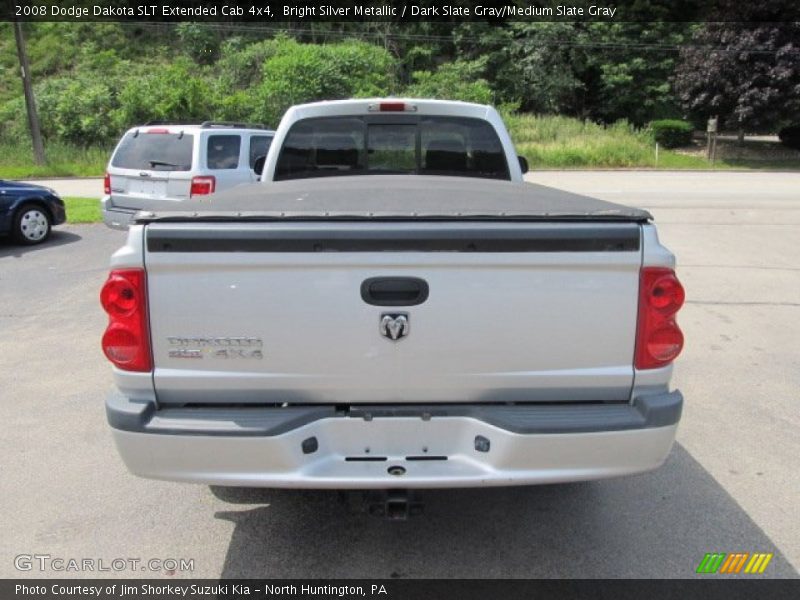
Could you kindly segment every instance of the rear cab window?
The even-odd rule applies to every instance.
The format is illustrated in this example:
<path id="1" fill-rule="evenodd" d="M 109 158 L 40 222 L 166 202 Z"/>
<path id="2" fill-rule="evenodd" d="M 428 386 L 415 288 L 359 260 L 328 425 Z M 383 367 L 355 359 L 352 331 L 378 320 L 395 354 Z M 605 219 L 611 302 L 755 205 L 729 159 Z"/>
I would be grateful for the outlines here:
<path id="1" fill-rule="evenodd" d="M 417 169 L 417 159 L 416 144 L 417 126 L 409 124 L 376 124 L 368 124 L 367 161 L 366 167 L 369 171 L 391 173 L 414 173 Z"/>
<path id="2" fill-rule="evenodd" d="M 192 168 L 193 146 L 194 140 L 193 135 L 180 132 L 171 133 L 164 129 L 140 130 L 129 131 L 121 141 L 111 161 L 111 165 L 119 168 L 130 169 L 164 171 L 188 171 Z"/>
<path id="3" fill-rule="evenodd" d="M 325 117 L 300 120 L 292 126 L 286 137 L 276 164 L 275 180 L 344 175 L 385 174 L 428 174 L 475 177 L 509 180 L 510 176 L 501 142 L 494 128 L 489 122 L 476 118 L 402 115 L 390 116 L 377 115 L 360 117 Z"/>

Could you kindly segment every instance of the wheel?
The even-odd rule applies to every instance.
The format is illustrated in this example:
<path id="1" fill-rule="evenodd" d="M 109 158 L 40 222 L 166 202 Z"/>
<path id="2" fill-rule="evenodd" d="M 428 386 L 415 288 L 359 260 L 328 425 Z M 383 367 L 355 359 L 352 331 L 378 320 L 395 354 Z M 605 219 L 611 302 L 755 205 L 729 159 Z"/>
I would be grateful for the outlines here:
<path id="1" fill-rule="evenodd" d="M 51 220 L 47 211 L 43 208 L 37 205 L 28 204 L 21 207 L 17 212 L 15 216 L 13 232 L 14 238 L 20 243 L 28 245 L 38 244 L 44 241 L 49 237 L 51 230 Z"/>

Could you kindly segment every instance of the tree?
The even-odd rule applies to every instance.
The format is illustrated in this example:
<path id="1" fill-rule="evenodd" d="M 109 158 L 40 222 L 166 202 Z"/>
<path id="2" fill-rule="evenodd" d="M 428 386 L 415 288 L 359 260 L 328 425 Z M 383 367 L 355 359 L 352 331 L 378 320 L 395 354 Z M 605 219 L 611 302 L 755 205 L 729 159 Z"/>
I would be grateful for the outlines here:
<path id="1" fill-rule="evenodd" d="M 753 22 L 761 15 L 747 14 L 752 22 L 709 22 L 702 26 L 695 34 L 690 45 L 681 51 L 681 61 L 676 70 L 673 84 L 683 107 L 695 117 L 703 120 L 716 114 L 729 127 L 737 127 L 742 139 L 745 128 L 755 130 L 776 127 L 800 115 L 800 22 Z M 774 6 L 775 2 L 766 2 L 767 8 Z"/>
<path id="2" fill-rule="evenodd" d="M 496 103 L 517 103 L 522 110 L 540 113 L 573 112 L 576 97 L 582 86 L 573 73 L 570 63 L 570 46 L 563 44 L 574 36 L 573 25 L 569 23 L 537 22 L 533 23 L 513 23 L 503 26 L 479 22 L 469 22 L 461 25 L 454 30 L 454 38 L 459 58 L 485 65 L 481 76 L 488 80 L 495 93 Z"/>
<path id="3" fill-rule="evenodd" d="M 488 80 L 499 102 L 517 101 L 524 112 L 567 114 L 608 122 L 625 119 L 639 126 L 653 119 L 681 115 L 669 82 L 678 58 L 678 47 L 690 36 L 691 26 L 685 18 L 696 13 L 697 0 L 643 0 L 625 7 L 631 19 L 619 22 L 516 22 L 499 25 L 472 21 L 456 28 L 453 35 L 459 58 L 485 61 L 486 67 L 482 76 Z"/>
<path id="4" fill-rule="evenodd" d="M 585 90 L 578 113 L 606 122 L 624 119 L 640 126 L 654 119 L 681 116 L 669 81 L 679 56 L 676 48 L 689 37 L 691 23 L 664 20 L 660 22 L 650 21 L 624 22 L 597 22 L 581 24 L 571 65 L 582 82 Z"/>
<path id="5" fill-rule="evenodd" d="M 45 161 L 44 149 L 34 94 L 33 94 L 31 78 L 31 71 L 27 55 L 23 32 L 21 22 L 14 22 L 14 28 L 19 60 L 20 75 L 23 83 L 25 102 L 26 106 L 30 132 L 32 140 L 34 159 L 37 165 L 43 165 Z"/>
<path id="6" fill-rule="evenodd" d="M 412 74 L 413 83 L 405 89 L 404 94 L 410 97 L 447 99 L 488 104 L 492 102 L 492 91 L 486 81 L 479 76 L 484 67 L 480 62 L 454 61 L 456 62 L 442 64 L 435 72 L 425 71 L 417 71 Z"/>
<path id="7" fill-rule="evenodd" d="M 540 113 L 556 114 L 575 111 L 576 99 L 584 85 L 575 77 L 571 62 L 571 47 L 565 44 L 574 36 L 574 27 L 571 23 L 541 22 L 537 23 L 514 23 L 511 27 L 512 40 L 508 48 L 506 65 L 500 70 L 498 82 L 511 92 L 510 101 L 519 101 L 522 109 Z"/>

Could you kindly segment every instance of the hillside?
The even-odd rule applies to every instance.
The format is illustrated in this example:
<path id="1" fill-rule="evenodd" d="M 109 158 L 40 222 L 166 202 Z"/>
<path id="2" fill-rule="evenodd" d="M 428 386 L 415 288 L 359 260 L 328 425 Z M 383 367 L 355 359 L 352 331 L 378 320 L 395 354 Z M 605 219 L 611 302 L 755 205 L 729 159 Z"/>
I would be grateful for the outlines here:
<path id="1" fill-rule="evenodd" d="M 496 104 L 506 116 L 514 141 L 533 167 L 704 167 L 707 163 L 698 152 L 679 154 L 662 150 L 656 163 L 653 138 L 646 126 L 653 119 L 683 117 L 669 82 L 678 62 L 678 51 L 698 26 L 690 23 L 530 23 L 509 25 L 428 23 L 398 24 L 317 23 L 286 29 L 237 23 L 25 23 L 25 33 L 48 164 L 45 168 L 30 165 L 28 127 L 18 72 L 16 49 L 11 23 L 0 23 L 0 170 L 4 176 L 101 174 L 110 148 L 127 127 L 153 120 L 179 121 L 232 120 L 276 125 L 287 107 L 298 102 L 351 97 L 398 95 L 445 98 Z M 663 40 L 669 40 L 676 52 L 662 52 Z"/>

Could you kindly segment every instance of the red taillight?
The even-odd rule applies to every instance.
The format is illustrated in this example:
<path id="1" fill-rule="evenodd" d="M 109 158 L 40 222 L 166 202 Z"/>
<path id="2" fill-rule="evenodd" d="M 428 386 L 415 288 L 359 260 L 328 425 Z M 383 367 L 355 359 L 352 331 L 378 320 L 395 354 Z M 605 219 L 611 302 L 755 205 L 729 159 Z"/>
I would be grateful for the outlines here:
<path id="1" fill-rule="evenodd" d="M 640 283 L 640 295 L 635 360 L 635 368 L 640 369 L 649 369 L 661 367 L 673 361 L 682 351 L 684 340 L 683 335 L 675 320 L 675 315 L 684 303 L 685 292 L 672 269 L 657 267 L 646 267 L 641 270 Z"/>
<path id="2" fill-rule="evenodd" d="M 137 309 L 139 299 L 136 284 L 136 277 L 124 276 L 118 272 L 112 272 L 105 284 L 102 290 L 101 297 L 101 303 L 108 314 L 112 316 L 128 316 Z"/>
<path id="3" fill-rule="evenodd" d="M 146 129 L 145 133 L 150 134 L 168 134 L 169 130 L 165 128 L 152 128 L 147 130 Z"/>
<path id="4" fill-rule="evenodd" d="M 211 176 L 194 176 L 191 181 L 190 196 L 214 194 L 215 189 L 215 177 Z"/>
<path id="5" fill-rule="evenodd" d="M 106 173 L 104 177 L 104 193 L 108 195 L 109 194 L 111 194 L 111 179 L 110 174 Z"/>
<path id="6" fill-rule="evenodd" d="M 149 331 L 146 296 L 146 277 L 143 269 L 120 269 L 112 270 L 100 293 L 101 304 L 109 316 L 109 323 L 102 339 L 102 347 L 106 356 L 114 365 L 123 370 L 147 372 L 152 370 L 152 363 L 149 339 Z"/>

